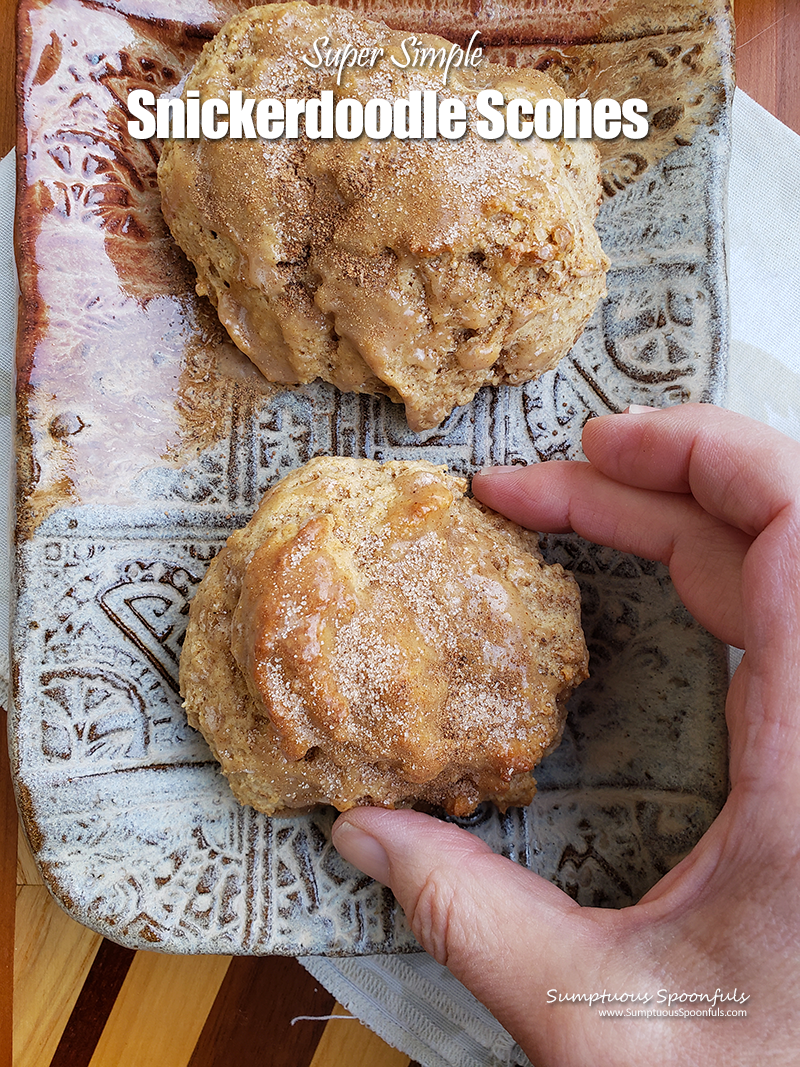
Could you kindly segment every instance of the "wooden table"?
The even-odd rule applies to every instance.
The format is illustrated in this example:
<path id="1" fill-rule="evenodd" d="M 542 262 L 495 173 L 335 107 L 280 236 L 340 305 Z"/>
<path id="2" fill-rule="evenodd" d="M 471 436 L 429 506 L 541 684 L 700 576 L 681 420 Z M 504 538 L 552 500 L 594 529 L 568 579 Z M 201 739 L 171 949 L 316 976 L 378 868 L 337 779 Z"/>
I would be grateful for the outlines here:
<path id="1" fill-rule="evenodd" d="M 291 1023 L 296 1015 L 345 1014 L 295 960 L 168 956 L 122 949 L 75 923 L 54 904 L 42 882 L 17 824 L 5 746 L 0 744 L 0 1067 L 151 1067 L 215 1067 L 230 1063 L 242 1067 L 407 1067 L 409 1058 L 389 1047 L 354 1019 Z M 800 133 L 800 4 L 795 0 L 736 0 L 738 85 L 791 128 Z M 14 0 L 0 0 L 5 31 L 0 41 L 0 156 L 14 145 L 13 44 Z"/>

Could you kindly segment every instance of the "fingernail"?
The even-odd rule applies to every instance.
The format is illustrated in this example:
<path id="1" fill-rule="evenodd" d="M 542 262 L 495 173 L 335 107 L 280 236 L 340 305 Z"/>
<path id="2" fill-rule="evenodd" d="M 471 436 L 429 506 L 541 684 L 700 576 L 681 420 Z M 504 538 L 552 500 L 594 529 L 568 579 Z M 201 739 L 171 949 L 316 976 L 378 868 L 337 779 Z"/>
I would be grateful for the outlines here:
<path id="1" fill-rule="evenodd" d="M 387 853 L 379 841 L 359 828 L 346 821 L 338 821 L 333 825 L 332 836 L 333 844 L 342 857 L 366 874 L 385 885 L 390 885 L 390 867 Z"/>
<path id="2" fill-rule="evenodd" d="M 503 465 L 489 466 L 481 468 L 477 471 L 475 476 L 512 474 L 524 469 L 525 464 L 515 464 L 513 465 Z"/>
<path id="3" fill-rule="evenodd" d="M 635 404 L 630 404 L 624 411 L 623 413 L 632 414 L 643 414 L 660 410 L 662 409 L 651 406 Z"/>

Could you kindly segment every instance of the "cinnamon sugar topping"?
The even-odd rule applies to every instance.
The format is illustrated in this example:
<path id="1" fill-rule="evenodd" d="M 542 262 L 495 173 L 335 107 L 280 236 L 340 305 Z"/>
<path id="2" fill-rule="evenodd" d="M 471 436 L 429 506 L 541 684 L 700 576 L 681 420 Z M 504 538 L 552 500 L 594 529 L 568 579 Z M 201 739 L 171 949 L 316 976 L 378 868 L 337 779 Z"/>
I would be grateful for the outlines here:
<path id="1" fill-rule="evenodd" d="M 425 462 L 387 463 L 327 457 L 312 462 L 271 489 L 248 527 L 232 537 L 196 596 L 180 673 L 190 719 L 205 732 L 240 798 L 269 812 L 295 803 L 329 802 L 342 809 L 366 801 L 390 806 L 425 801 L 461 814 L 486 797 L 502 806 L 527 802 L 536 790 L 530 771 L 561 735 L 566 697 L 586 674 L 586 651 L 580 626 L 578 591 L 570 575 L 543 562 L 533 537 L 466 498 L 462 481 Z M 204 713 L 209 685 L 217 695 L 238 692 L 225 717 Z"/>

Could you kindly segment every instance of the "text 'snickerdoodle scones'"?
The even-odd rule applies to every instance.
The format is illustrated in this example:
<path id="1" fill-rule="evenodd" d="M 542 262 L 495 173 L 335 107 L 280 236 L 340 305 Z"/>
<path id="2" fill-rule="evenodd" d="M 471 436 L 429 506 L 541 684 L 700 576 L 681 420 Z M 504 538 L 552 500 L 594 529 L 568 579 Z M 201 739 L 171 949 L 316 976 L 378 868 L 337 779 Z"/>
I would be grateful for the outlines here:
<path id="1" fill-rule="evenodd" d="M 463 816 L 486 798 L 504 807 L 528 803 L 536 790 L 531 770 L 561 738 L 568 695 L 588 674 L 577 584 L 560 566 L 543 563 L 535 536 L 465 496 L 465 481 L 425 461 L 391 462 L 325 457 L 310 462 L 270 489 L 249 524 L 233 534 L 208 571 L 194 599 L 180 666 L 180 682 L 190 723 L 202 730 L 239 800 L 269 813 L 327 802 L 343 810 L 360 803 L 396 806 L 426 802 Z"/>
<path id="2" fill-rule="evenodd" d="M 209 295 L 232 338 L 271 381 L 288 384 L 323 379 L 343 390 L 383 394 L 404 405 L 409 426 L 417 431 L 438 425 L 456 405 L 467 403 L 482 385 L 525 382 L 554 367 L 574 344 L 605 288 L 606 259 L 594 228 L 600 193 L 598 156 L 593 145 L 582 140 L 484 139 L 470 125 L 461 139 L 384 137 L 172 139 L 166 143 L 158 171 L 164 214 L 174 236 L 196 268 L 198 293 Z M 479 91 L 494 87 L 506 98 L 564 100 L 563 91 L 546 75 L 531 68 L 512 69 L 490 64 L 449 68 L 446 80 L 435 65 L 400 68 L 390 61 L 408 35 L 342 10 L 296 3 L 257 7 L 233 18 L 204 49 L 183 90 L 226 101 L 233 89 L 255 98 L 310 99 L 332 89 L 336 98 L 403 100 L 413 91 L 437 90 L 474 108 Z M 340 69 L 303 62 L 314 55 L 314 42 L 326 37 L 334 44 L 384 49 L 384 56 L 369 69 Z M 438 37 L 420 36 L 420 46 L 437 50 L 450 44 Z"/>

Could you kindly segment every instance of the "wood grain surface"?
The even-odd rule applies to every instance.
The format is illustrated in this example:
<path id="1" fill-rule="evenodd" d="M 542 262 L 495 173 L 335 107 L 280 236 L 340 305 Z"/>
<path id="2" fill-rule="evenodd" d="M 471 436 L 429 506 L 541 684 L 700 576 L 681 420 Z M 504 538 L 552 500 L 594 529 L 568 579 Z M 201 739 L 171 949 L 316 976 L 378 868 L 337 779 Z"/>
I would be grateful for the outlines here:
<path id="1" fill-rule="evenodd" d="M 349 1017 L 295 960 L 278 958 L 178 957 L 123 949 L 75 923 L 54 903 L 41 879 L 17 823 L 6 744 L 0 745 L 0 1067 L 223 1067 L 403 1067 L 410 1059 L 387 1045 L 356 1020 Z M 738 83 L 747 93 L 794 130 L 800 133 L 800 3 L 796 0 L 736 0 Z M 4 31 L 0 39 L 0 153 L 5 154 L 15 144 L 13 0 L 0 0 Z M 337 1018 L 294 1021 L 300 1015 Z"/>

